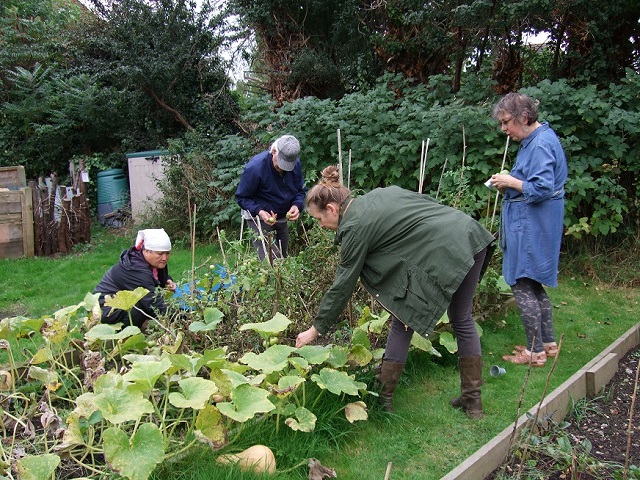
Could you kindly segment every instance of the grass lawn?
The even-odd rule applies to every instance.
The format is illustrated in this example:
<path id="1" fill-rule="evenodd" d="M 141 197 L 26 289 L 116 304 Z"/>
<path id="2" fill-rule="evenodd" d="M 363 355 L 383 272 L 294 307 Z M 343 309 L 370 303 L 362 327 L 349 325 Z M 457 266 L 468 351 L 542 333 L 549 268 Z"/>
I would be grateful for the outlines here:
<path id="1" fill-rule="evenodd" d="M 339 478 L 354 480 L 384 479 L 388 463 L 392 462 L 391 479 L 439 479 L 514 421 L 518 415 L 518 405 L 528 367 L 508 364 L 500 356 L 511 352 L 513 345 L 524 343 L 525 335 L 517 312 L 512 310 L 502 316 L 483 323 L 484 384 L 483 388 L 484 418 L 475 422 L 449 406 L 449 399 L 459 393 L 459 375 L 454 356 L 438 358 L 422 352 L 411 352 L 395 400 L 396 412 L 388 415 L 372 404 L 369 421 L 350 424 L 328 403 L 321 409 L 327 417 L 319 416 L 316 431 L 312 433 L 294 432 L 284 426 L 276 436 L 272 422 L 258 422 L 244 427 L 243 440 L 247 445 L 261 443 L 269 445 L 275 453 L 279 471 L 271 479 L 307 479 L 309 474 L 306 465 L 293 468 L 311 456 L 336 470 Z M 0 259 L 0 318 L 19 315 L 40 316 L 80 302 L 112 264 L 116 262 L 121 251 L 133 244 L 136 232 L 95 228 L 91 245 L 78 246 L 73 255 L 56 258 Z M 612 288 L 561 275 L 559 288 L 548 290 L 554 306 L 554 323 L 558 339 L 564 335 L 561 354 L 549 387 L 549 393 L 636 323 L 640 293 L 637 289 Z M 216 466 L 212 452 L 197 452 L 181 461 L 161 466 L 152 476 L 156 479 L 243 479 L 264 478 Z M 187 278 L 192 265 L 215 263 L 220 255 L 217 245 L 199 245 L 193 259 L 190 247 L 174 244 L 169 267 L 174 279 Z M 531 369 L 519 415 L 540 401 L 551 363 L 542 368 Z M 506 367 L 506 375 L 496 378 L 489 376 L 489 368 L 495 364 Z M 364 398 L 369 405 L 374 398 Z"/>

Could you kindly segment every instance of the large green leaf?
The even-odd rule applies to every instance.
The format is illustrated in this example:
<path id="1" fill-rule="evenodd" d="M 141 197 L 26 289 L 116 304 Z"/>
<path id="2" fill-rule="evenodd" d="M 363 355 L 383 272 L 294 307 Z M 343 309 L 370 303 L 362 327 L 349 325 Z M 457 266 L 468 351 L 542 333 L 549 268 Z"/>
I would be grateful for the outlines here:
<path id="1" fill-rule="evenodd" d="M 367 349 L 370 348 L 370 342 L 367 334 L 365 330 L 359 329 L 354 329 L 351 341 L 352 344 L 356 345 L 360 345 L 366 347 Z"/>
<path id="2" fill-rule="evenodd" d="M 103 432 L 105 458 L 111 467 L 123 476 L 131 480 L 146 480 L 151 474 L 158 464 L 162 462 L 164 455 L 163 439 L 161 431 L 156 425 L 149 423 L 143 423 L 136 431 L 130 439 L 120 428 L 112 427 Z"/>
<path id="3" fill-rule="evenodd" d="M 130 391 L 123 388 L 106 388 L 94 397 L 94 402 L 106 420 L 115 424 L 120 424 L 129 421 L 138 421 L 143 415 L 154 411 L 153 404 L 143 397 L 141 392 Z"/>
<path id="4" fill-rule="evenodd" d="M 332 346 L 330 350 L 330 355 L 326 362 L 330 365 L 335 368 L 339 368 L 345 365 L 348 361 L 348 347 L 344 346 Z"/>
<path id="5" fill-rule="evenodd" d="M 246 364 L 253 369 L 268 374 L 283 370 L 288 364 L 287 358 L 295 348 L 287 345 L 275 345 L 268 348 L 267 350 L 260 354 L 256 354 L 252 352 L 246 353 L 239 361 L 242 363 Z"/>
<path id="6" fill-rule="evenodd" d="M 246 384 L 238 386 L 232 393 L 232 402 L 223 402 L 216 404 L 222 414 L 232 419 L 242 423 L 252 418 L 258 413 L 264 413 L 269 412 L 276 408 L 268 399 L 269 393 L 262 389 Z"/>
<path id="7" fill-rule="evenodd" d="M 106 295 L 104 305 L 112 308 L 111 312 L 115 309 L 119 309 L 127 311 L 127 312 L 133 309 L 136 304 L 150 292 L 145 287 L 138 287 L 132 291 L 126 290 L 117 292 L 114 296 Z"/>
<path id="8" fill-rule="evenodd" d="M 311 378 L 320 388 L 328 390 L 337 395 L 344 393 L 351 395 L 358 395 L 360 390 L 366 390 L 366 384 L 356 381 L 353 377 L 342 371 L 339 371 L 325 367 L 317 374 L 312 375 Z"/>
<path id="9" fill-rule="evenodd" d="M 440 344 L 444 346 L 451 354 L 456 353 L 458 349 L 457 341 L 450 332 L 441 332 L 439 339 Z"/>
<path id="10" fill-rule="evenodd" d="M 85 335 L 86 340 L 90 342 L 94 342 L 98 340 L 104 341 L 109 340 L 121 340 L 140 333 L 140 329 L 135 326 L 128 326 L 119 332 L 118 331 L 121 325 L 122 324 L 117 324 L 113 325 L 109 324 L 98 324 L 91 328 Z"/>
<path id="11" fill-rule="evenodd" d="M 414 332 L 412 336 L 411 342 L 411 346 L 418 349 L 429 353 L 437 357 L 441 357 L 441 355 L 433 346 L 430 340 L 428 340 L 422 336 Z"/>
<path id="12" fill-rule="evenodd" d="M 191 323 L 189 326 L 189 330 L 194 333 L 199 332 L 214 330 L 217 326 L 224 318 L 224 313 L 217 308 L 207 307 L 204 311 L 204 321 L 202 322 L 199 321 Z"/>
<path id="13" fill-rule="evenodd" d="M 151 391 L 154 387 L 157 380 L 172 366 L 170 360 L 166 357 L 159 361 L 154 361 L 138 362 L 134 363 L 129 371 L 123 375 L 123 380 L 132 384 L 127 389 L 145 392 Z"/>
<path id="14" fill-rule="evenodd" d="M 316 364 L 318 365 L 323 363 L 331 356 L 332 346 L 327 346 L 307 345 L 297 349 L 296 353 L 305 359 L 311 364 Z"/>
<path id="15" fill-rule="evenodd" d="M 278 312 L 272 319 L 266 322 L 258 323 L 250 323 L 244 324 L 239 327 L 240 331 L 249 330 L 253 330 L 264 337 L 274 334 L 276 334 L 286 330 L 291 322 L 286 316 Z"/>
<path id="16" fill-rule="evenodd" d="M 128 351 L 144 351 L 148 347 L 147 343 L 147 339 L 143 333 L 139 333 L 129 337 L 124 341 L 120 347 L 121 354 Z"/>
<path id="17" fill-rule="evenodd" d="M 50 480 L 61 460 L 58 455 L 50 454 L 43 454 L 45 455 L 27 456 L 17 461 L 17 471 L 21 480 Z"/>
<path id="18" fill-rule="evenodd" d="M 211 397 L 218 389 L 213 381 L 198 377 L 191 377 L 179 381 L 178 383 L 182 391 L 170 393 L 168 399 L 171 404 L 178 408 L 184 408 L 203 409 Z"/>
<path id="19" fill-rule="evenodd" d="M 295 411 L 295 415 L 296 419 L 292 418 L 288 418 L 285 420 L 285 424 L 295 431 L 312 432 L 315 428 L 317 417 L 310 411 L 304 407 L 298 407 Z"/>

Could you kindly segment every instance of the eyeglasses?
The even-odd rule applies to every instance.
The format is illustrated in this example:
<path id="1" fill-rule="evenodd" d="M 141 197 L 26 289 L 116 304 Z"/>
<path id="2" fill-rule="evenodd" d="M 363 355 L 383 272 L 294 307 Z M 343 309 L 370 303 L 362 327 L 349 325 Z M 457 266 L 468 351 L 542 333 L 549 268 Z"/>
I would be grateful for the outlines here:
<path id="1" fill-rule="evenodd" d="M 506 119 L 499 120 L 500 126 L 507 126 L 514 117 L 512 116 Z"/>

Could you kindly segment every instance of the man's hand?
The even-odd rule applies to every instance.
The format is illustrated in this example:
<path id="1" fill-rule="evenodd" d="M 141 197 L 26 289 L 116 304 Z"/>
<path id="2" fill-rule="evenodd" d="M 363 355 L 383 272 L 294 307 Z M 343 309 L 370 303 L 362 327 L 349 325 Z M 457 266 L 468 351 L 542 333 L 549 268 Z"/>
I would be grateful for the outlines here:
<path id="1" fill-rule="evenodd" d="M 299 208 L 295 205 L 293 205 L 289 210 L 286 215 L 287 219 L 290 221 L 294 221 L 298 219 L 300 215 Z"/>
<path id="2" fill-rule="evenodd" d="M 299 348 L 315 340 L 319 335 L 319 333 L 316 328 L 313 326 L 307 330 L 299 334 L 296 339 L 296 348 Z"/>
<path id="3" fill-rule="evenodd" d="M 273 212 L 274 211 L 268 212 L 264 210 L 260 210 L 259 212 L 259 216 L 263 222 L 268 224 L 271 225 L 275 224 L 278 215 Z"/>

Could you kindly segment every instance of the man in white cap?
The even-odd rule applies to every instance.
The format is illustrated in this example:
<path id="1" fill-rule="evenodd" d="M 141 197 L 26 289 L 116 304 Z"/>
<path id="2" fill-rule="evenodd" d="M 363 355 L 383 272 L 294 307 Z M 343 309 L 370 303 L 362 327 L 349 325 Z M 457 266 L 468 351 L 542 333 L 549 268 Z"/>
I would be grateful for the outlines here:
<path id="1" fill-rule="evenodd" d="M 126 311 L 109 307 L 104 305 L 106 295 L 115 295 L 118 291 L 133 290 L 139 287 L 145 287 L 149 292 L 145 297 L 141 299 L 131 311 L 132 324 L 143 329 L 149 317 L 156 317 L 156 315 L 166 313 L 167 308 L 162 295 L 156 295 L 156 288 L 165 288 L 171 291 L 175 291 L 176 285 L 169 275 L 167 265 L 171 251 L 171 241 L 164 229 L 145 229 L 138 232 L 134 246 L 122 252 L 119 261 L 109 269 L 95 288 L 93 293 L 100 293 L 99 301 L 102 308 L 102 323 L 122 323 L 129 326 L 129 317 Z"/>
<path id="2" fill-rule="evenodd" d="M 289 239 L 288 222 L 297 221 L 304 208 L 304 200 L 307 192 L 299 158 L 300 146 L 299 142 L 293 135 L 283 135 L 273 142 L 270 149 L 252 157 L 246 165 L 235 194 L 237 202 L 249 220 L 249 225 L 259 235 L 253 243 L 261 261 L 266 257 L 263 242 L 259 239 L 260 234 L 275 232 L 275 245 L 270 246 L 274 257 L 286 257 Z"/>

